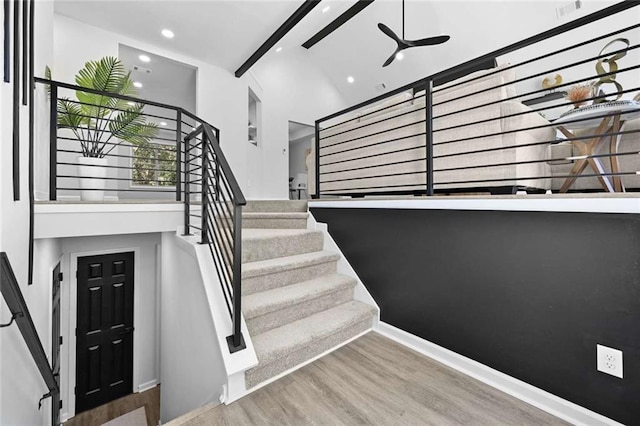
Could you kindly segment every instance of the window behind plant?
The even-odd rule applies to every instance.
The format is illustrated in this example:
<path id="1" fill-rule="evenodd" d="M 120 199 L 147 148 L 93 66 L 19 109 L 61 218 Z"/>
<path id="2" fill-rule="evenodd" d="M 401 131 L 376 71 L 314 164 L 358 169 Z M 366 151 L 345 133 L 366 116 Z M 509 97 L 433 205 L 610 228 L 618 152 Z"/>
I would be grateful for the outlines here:
<path id="1" fill-rule="evenodd" d="M 163 187 L 176 185 L 176 173 L 175 169 L 176 157 L 176 153 L 175 146 L 156 143 L 144 142 L 132 147 L 132 154 L 133 158 L 132 171 L 133 184 L 137 186 L 156 186 Z"/>

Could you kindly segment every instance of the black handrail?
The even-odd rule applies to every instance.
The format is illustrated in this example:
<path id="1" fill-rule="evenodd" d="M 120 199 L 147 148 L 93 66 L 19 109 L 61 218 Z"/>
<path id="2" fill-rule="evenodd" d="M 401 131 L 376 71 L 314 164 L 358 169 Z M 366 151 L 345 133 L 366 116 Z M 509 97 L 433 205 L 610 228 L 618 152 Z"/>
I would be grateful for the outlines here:
<path id="1" fill-rule="evenodd" d="M 54 401 L 58 399 L 59 395 L 59 387 L 40 340 L 28 308 L 25 301 L 7 255 L 5 252 L 0 252 L 0 289 L 12 315 L 12 321 L 14 320 L 25 342 L 48 389 L 48 393 L 42 397 L 52 397 Z M 52 410 L 59 410 L 58 404 L 52 404 Z"/>

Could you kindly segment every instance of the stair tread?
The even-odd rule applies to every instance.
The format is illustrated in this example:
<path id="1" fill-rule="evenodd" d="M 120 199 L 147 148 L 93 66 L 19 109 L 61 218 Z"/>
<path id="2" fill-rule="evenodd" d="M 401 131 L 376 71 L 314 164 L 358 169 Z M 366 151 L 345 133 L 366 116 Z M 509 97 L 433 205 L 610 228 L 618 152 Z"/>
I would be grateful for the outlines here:
<path id="1" fill-rule="evenodd" d="M 243 212 L 243 218 L 260 218 L 271 219 L 275 218 L 292 219 L 305 219 L 309 216 L 308 212 Z"/>
<path id="2" fill-rule="evenodd" d="M 322 234 L 322 232 L 318 231 L 303 229 L 294 229 L 260 228 L 249 228 L 243 229 L 242 236 L 242 240 L 254 240 L 274 238 L 283 238 L 311 234 Z"/>
<path id="3" fill-rule="evenodd" d="M 336 273 L 319 277 L 311 280 L 273 289 L 251 294 L 247 296 L 243 297 L 243 313 L 246 319 L 250 319 L 307 301 L 354 286 L 357 282 L 354 278 L 344 275 Z"/>
<path id="4" fill-rule="evenodd" d="M 264 260 L 245 263 L 242 266 L 242 278 L 247 278 L 269 274 L 277 272 L 289 270 L 339 260 L 340 256 L 335 253 L 327 251 L 317 251 L 308 253 Z"/>
<path id="5" fill-rule="evenodd" d="M 288 354 L 306 346 L 315 341 L 324 339 L 341 330 L 367 319 L 369 315 L 372 319 L 375 312 L 374 308 L 358 301 L 350 301 L 329 309 L 265 332 L 253 337 L 254 348 L 259 361 L 259 368 L 283 357 Z"/>

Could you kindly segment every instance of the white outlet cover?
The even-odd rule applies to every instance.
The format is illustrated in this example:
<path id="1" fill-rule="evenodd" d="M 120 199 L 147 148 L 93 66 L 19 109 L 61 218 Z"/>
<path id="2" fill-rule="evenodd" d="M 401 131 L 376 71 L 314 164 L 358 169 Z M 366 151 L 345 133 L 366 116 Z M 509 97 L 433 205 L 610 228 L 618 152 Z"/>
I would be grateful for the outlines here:
<path id="1" fill-rule="evenodd" d="M 623 355 L 622 351 L 601 345 L 597 344 L 597 370 L 623 379 Z"/>

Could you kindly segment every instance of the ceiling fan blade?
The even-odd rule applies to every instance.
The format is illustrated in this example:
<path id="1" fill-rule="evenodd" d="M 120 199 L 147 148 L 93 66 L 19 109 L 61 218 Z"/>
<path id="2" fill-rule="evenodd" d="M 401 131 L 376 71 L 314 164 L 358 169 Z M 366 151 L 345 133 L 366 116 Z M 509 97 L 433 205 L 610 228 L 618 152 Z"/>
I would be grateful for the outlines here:
<path id="1" fill-rule="evenodd" d="M 412 47 L 426 46 L 431 45 L 435 45 L 444 43 L 450 39 L 450 36 L 446 35 L 442 35 L 440 36 L 430 37 L 422 39 L 408 41 L 408 40 L 404 42 Z"/>
<path id="2" fill-rule="evenodd" d="M 378 27 L 384 34 L 388 36 L 392 39 L 398 44 L 400 45 L 401 44 L 403 40 L 400 39 L 390 28 L 385 25 L 381 23 L 378 23 Z"/>
<path id="3" fill-rule="evenodd" d="M 399 52 L 405 48 L 399 45 L 398 47 L 393 53 L 385 62 L 383 65 L 383 67 L 385 67 L 389 65 L 395 60 L 396 56 L 398 53 Z"/>

